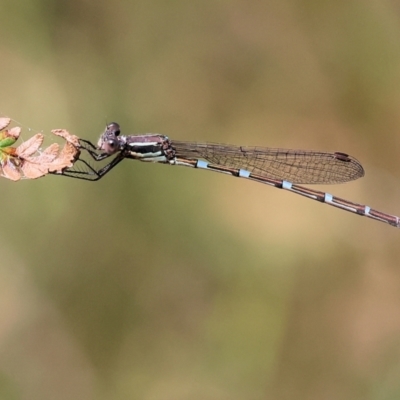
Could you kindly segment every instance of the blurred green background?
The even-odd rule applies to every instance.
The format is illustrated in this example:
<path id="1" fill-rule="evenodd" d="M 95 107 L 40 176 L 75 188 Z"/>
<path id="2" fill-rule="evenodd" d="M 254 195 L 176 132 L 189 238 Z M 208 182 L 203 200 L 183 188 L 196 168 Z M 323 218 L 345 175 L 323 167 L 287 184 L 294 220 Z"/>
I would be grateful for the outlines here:
<path id="1" fill-rule="evenodd" d="M 97 184 L 52 176 L 33 181 L 1 181 L 0 344 L 0 399 L 142 399 L 146 400 L 229 399 L 400 399 L 400 231 L 386 225 L 261 185 L 206 172 L 126 161 Z M 161 132 L 174 139 L 348 152 L 363 162 L 367 177 L 352 183 L 319 189 L 394 214 L 400 214 L 400 5 L 394 1 L 237 0 L 223 1 L 100 1 L 0 0 L 1 113 L 18 120 L 26 137 L 43 130 L 51 142 L 50 129 L 67 128 L 72 133 L 96 142 L 107 121 L 118 121 L 125 133 Z"/>

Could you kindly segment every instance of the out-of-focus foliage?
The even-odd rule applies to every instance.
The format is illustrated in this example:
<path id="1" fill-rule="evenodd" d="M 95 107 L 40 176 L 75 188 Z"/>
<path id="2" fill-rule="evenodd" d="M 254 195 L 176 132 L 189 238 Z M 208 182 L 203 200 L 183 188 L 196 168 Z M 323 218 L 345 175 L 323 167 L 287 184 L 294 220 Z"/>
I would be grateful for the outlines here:
<path id="1" fill-rule="evenodd" d="M 200 399 L 399 399 L 400 333 L 400 232 L 391 227 L 257 184 L 213 174 L 171 166 L 151 165 L 128 160 L 99 182 L 91 183 L 54 176 L 16 184 L 1 179 L 2 211 L 0 282 L 0 398 L 5 399 Z M 20 121 L 25 135 L 64 126 L 73 134 L 95 141 L 107 122 L 118 121 L 125 133 L 160 132 L 176 139 L 347 152 L 361 160 L 367 177 L 353 183 L 321 189 L 398 215 L 400 211 L 399 167 L 400 119 L 400 7 L 393 1 L 199 1 L 1 1 L 0 6 L 1 112 Z"/>

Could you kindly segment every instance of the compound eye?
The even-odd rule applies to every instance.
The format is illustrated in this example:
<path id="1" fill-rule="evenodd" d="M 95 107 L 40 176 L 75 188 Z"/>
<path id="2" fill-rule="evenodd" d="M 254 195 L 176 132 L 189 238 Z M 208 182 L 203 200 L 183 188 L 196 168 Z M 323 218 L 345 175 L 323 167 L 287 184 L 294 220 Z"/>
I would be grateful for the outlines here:
<path id="1" fill-rule="evenodd" d="M 116 135 L 114 136 L 118 136 L 120 133 L 120 125 L 117 123 L 113 122 L 109 124 L 108 124 L 106 128 L 106 130 L 110 133 Z"/>
<path id="2" fill-rule="evenodd" d="M 119 143 L 117 139 L 109 139 L 101 140 L 100 138 L 99 144 L 99 148 L 103 150 L 108 154 L 113 154 L 119 151 Z"/>
<path id="3" fill-rule="evenodd" d="M 118 144 L 117 140 L 111 139 L 109 140 L 108 141 L 108 146 L 113 149 L 115 149 L 116 148 Z"/>

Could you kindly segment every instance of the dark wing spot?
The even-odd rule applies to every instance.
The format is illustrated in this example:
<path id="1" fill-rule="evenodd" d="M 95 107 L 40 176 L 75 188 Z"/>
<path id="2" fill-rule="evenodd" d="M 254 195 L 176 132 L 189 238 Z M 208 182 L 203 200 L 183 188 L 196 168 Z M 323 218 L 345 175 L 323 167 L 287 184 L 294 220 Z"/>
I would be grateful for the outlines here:
<path id="1" fill-rule="evenodd" d="M 350 159 L 348 154 L 339 152 L 335 152 L 334 155 L 335 158 L 342 161 L 347 162 L 351 162 L 351 159 Z"/>

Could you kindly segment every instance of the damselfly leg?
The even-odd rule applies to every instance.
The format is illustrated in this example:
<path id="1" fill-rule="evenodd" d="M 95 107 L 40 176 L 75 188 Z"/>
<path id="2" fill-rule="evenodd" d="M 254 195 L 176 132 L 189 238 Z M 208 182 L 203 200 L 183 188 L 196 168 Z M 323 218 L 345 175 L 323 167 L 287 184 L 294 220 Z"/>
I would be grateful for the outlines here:
<path id="1" fill-rule="evenodd" d="M 82 157 L 82 150 L 86 150 L 87 154 L 89 154 L 94 161 L 98 162 L 106 159 L 112 156 L 111 154 L 103 153 L 96 153 L 96 151 L 92 149 L 87 148 L 86 146 L 81 146 L 81 153 L 78 158 L 74 164 L 74 166 L 66 169 L 62 172 L 63 176 L 86 180 L 92 181 L 96 181 L 100 179 L 113 168 L 124 159 L 123 153 L 118 153 L 113 159 L 101 168 L 93 166 L 90 161 L 86 160 Z M 95 147 L 89 142 L 85 142 L 86 144 L 90 143 L 91 146 Z"/>
<path id="2" fill-rule="evenodd" d="M 120 162 L 125 158 L 124 152 L 118 137 L 120 133 L 120 126 L 116 123 L 112 123 L 107 126 L 105 132 L 102 134 L 97 146 L 85 139 L 79 139 L 80 147 L 79 146 L 80 154 L 73 167 L 65 169 L 62 173 L 63 176 L 86 180 L 95 181 L 100 179 Z M 97 162 L 104 160 L 117 154 L 110 162 L 101 167 L 96 168 L 88 161 L 82 157 L 83 152 L 89 154 L 92 159 Z"/>

